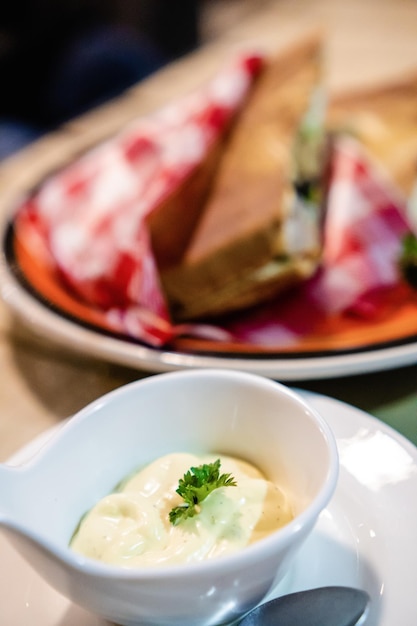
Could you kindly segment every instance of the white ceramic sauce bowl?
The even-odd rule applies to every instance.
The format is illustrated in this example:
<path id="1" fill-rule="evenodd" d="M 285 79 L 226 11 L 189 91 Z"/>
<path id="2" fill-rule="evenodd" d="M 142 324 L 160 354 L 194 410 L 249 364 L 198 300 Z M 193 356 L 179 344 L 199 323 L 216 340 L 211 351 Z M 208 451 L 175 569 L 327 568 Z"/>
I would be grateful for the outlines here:
<path id="1" fill-rule="evenodd" d="M 327 424 L 303 399 L 283 385 L 252 374 L 226 370 L 191 370 L 156 375 L 127 385 L 100 398 L 71 418 L 31 461 L 18 468 L 0 467 L 0 525 L 16 548 L 51 585 L 74 602 L 101 616 L 124 626 L 211 626 L 230 623 L 255 606 L 286 573 L 293 557 L 313 528 L 318 516 L 332 497 L 338 477 L 338 458 L 335 440 Z M 167 453 L 184 451 L 196 453 L 215 452 L 241 457 L 255 464 L 288 492 L 295 504 L 295 519 L 271 535 L 231 555 L 198 563 L 150 568 L 124 569 L 82 557 L 67 546 L 82 515 L 134 469 Z"/>

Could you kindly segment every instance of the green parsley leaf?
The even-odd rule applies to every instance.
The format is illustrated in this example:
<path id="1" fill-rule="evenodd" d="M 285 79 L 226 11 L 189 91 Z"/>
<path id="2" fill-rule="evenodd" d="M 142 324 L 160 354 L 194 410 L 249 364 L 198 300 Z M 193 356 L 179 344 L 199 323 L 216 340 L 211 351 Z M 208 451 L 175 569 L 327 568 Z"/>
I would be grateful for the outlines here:
<path id="1" fill-rule="evenodd" d="M 417 237 L 411 232 L 405 235 L 402 242 L 402 251 L 400 259 L 400 267 L 403 278 L 408 282 L 411 287 L 417 288 Z"/>
<path id="2" fill-rule="evenodd" d="M 191 467 L 179 481 L 179 485 L 176 491 L 184 500 L 184 504 L 173 508 L 169 514 L 170 522 L 175 525 L 184 520 L 195 516 L 199 511 L 199 505 L 211 492 L 218 488 L 226 486 L 236 486 L 236 480 L 229 474 L 224 474 L 220 475 L 220 458 L 214 462 L 209 464 L 203 464 L 197 467 Z"/>

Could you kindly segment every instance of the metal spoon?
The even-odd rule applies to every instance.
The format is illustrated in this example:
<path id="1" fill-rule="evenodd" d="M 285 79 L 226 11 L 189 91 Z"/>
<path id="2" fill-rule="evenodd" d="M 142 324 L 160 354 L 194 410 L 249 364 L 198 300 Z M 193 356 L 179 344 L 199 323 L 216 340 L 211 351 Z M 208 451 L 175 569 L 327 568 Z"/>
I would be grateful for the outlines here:
<path id="1" fill-rule="evenodd" d="M 354 588 L 339 586 L 330 586 L 297 592 L 274 599 L 263 604 L 254 609 L 239 622 L 239 626 L 354 626 L 365 611 L 369 601 L 369 595 L 364 591 Z"/>

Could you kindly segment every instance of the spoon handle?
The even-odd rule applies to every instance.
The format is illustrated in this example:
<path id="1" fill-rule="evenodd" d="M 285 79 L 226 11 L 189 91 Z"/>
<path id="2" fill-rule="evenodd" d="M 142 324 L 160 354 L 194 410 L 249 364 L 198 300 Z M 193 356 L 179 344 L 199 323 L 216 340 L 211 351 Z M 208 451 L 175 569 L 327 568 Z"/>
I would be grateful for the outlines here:
<path id="1" fill-rule="evenodd" d="M 340 586 L 330 586 L 298 592 L 277 598 L 259 606 L 251 612 L 240 622 L 238 626 L 354 626 L 363 614 L 369 602 L 369 597 L 367 593 L 359 589 Z"/>

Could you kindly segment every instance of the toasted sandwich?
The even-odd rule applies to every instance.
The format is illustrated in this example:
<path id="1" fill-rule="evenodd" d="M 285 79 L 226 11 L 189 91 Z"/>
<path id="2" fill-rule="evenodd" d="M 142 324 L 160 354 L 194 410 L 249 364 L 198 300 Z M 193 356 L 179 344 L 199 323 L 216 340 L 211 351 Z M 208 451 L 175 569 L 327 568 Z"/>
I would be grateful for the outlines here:
<path id="1" fill-rule="evenodd" d="M 340 93 L 329 102 L 327 124 L 330 132 L 336 135 L 346 133 L 355 137 L 380 165 L 391 179 L 408 199 L 417 180 L 417 72 L 412 72 L 387 84 L 358 89 L 347 93 Z"/>
<path id="2" fill-rule="evenodd" d="M 205 206 L 187 247 L 179 262 L 161 270 L 162 283 L 174 319 L 178 321 L 217 316 L 251 306 L 271 298 L 290 286 L 309 277 L 316 271 L 321 255 L 321 228 L 323 208 L 323 174 L 326 158 L 324 123 L 324 98 L 322 86 L 322 41 L 319 33 L 307 37 L 267 60 L 241 112 L 223 149 Z"/>

